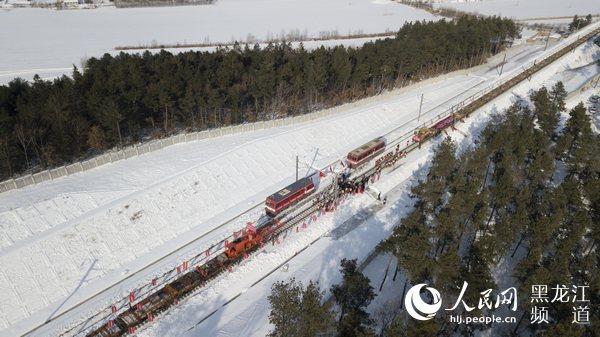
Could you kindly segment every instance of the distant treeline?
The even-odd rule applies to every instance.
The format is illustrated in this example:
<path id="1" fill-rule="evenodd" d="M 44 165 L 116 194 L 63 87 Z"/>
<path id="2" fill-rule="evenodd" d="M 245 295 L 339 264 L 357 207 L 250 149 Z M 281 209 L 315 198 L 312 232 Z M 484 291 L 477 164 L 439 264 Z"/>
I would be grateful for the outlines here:
<path id="1" fill-rule="evenodd" d="M 115 6 L 120 8 L 131 7 L 147 7 L 166 6 L 189 5 L 198 5 L 211 4 L 215 2 L 215 0 L 114 0 Z"/>
<path id="2" fill-rule="evenodd" d="M 289 43 L 271 44 L 265 48 L 242 46 L 208 52 L 186 52 L 174 55 L 165 51 L 154 53 L 109 55 L 88 59 L 82 72 L 75 67 L 71 77 L 64 76 L 48 82 L 37 77 L 31 82 L 18 79 L 0 87 L 0 179 L 29 170 L 40 169 L 76 160 L 97 151 L 149 137 L 157 137 L 184 129 L 196 130 L 302 114 L 368 96 L 427 77 L 481 63 L 490 55 L 501 50 L 504 44 L 518 35 L 518 28 L 512 20 L 495 17 L 483 18 L 465 16 L 452 21 L 406 23 L 398 32 L 395 38 L 370 42 L 358 48 L 339 46 L 308 51 L 302 47 L 293 49 Z"/>

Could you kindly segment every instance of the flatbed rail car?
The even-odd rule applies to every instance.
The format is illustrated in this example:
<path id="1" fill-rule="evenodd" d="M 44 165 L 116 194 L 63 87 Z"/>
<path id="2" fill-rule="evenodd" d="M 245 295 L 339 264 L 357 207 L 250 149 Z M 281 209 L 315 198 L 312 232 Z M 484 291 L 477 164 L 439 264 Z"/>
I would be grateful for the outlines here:
<path id="1" fill-rule="evenodd" d="M 305 177 L 291 184 L 266 198 L 265 207 L 266 214 L 272 217 L 276 216 L 282 211 L 297 202 L 303 199 L 307 196 L 315 191 L 314 183 L 310 177 Z"/>
<path id="2" fill-rule="evenodd" d="M 164 310 L 176 299 L 179 293 L 171 287 L 166 286 L 130 308 L 117 317 L 115 324 L 122 328 L 123 331 L 127 331 L 132 328 L 142 323 L 152 319 L 155 314 Z"/>
<path id="3" fill-rule="evenodd" d="M 279 225 L 270 223 L 254 230 L 247 230 L 237 239 L 227 245 L 226 250 L 213 258 L 205 264 L 187 272 L 140 302 L 132 306 L 117 316 L 114 320 L 110 320 L 97 329 L 85 336 L 89 337 L 117 337 L 135 332 L 135 328 L 140 325 L 152 320 L 154 316 L 167 309 L 179 299 L 190 294 L 196 289 L 231 265 L 258 248 L 272 235 Z"/>
<path id="4" fill-rule="evenodd" d="M 452 114 L 434 124 L 433 126 L 429 127 L 422 128 L 416 131 L 412 138 L 413 141 L 418 143 L 422 142 L 430 137 L 438 134 L 442 131 L 449 126 L 453 125 L 455 118 L 454 114 Z"/>
<path id="5" fill-rule="evenodd" d="M 386 146 L 385 140 L 383 137 L 379 137 L 355 149 L 348 153 L 347 157 L 347 161 L 350 168 L 355 168 L 367 162 L 371 159 L 384 151 Z"/>

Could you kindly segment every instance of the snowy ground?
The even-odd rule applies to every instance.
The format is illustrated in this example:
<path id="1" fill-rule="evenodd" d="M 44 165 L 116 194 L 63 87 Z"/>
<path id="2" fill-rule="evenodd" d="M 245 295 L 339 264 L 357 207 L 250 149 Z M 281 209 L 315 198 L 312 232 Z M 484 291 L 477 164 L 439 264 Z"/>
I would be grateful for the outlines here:
<path id="1" fill-rule="evenodd" d="M 341 258 L 365 258 L 378 242 L 390 232 L 393 226 L 410 208 L 411 202 L 407 195 L 409 185 L 424 173 L 431 155 L 431 145 L 409 154 L 400 168 L 376 183 L 374 187 L 388 195 L 388 205 L 365 217 L 342 236 L 332 235 L 338 226 L 343 226 L 356 215 L 378 203 L 366 195 L 355 196 L 340 206 L 337 213 L 326 215 L 310 225 L 307 230 L 291 236 L 279 246 L 269 248 L 228 275 L 171 311 L 155 323 L 140 332 L 140 336 L 195 336 L 199 335 L 216 336 L 263 336 L 269 331 L 268 316 L 269 307 L 266 299 L 274 282 L 292 277 L 305 283 L 311 280 L 318 280 L 322 289 L 327 289 L 341 279 L 337 271 Z M 492 114 L 499 113 L 519 97 L 526 97 L 531 89 L 544 85 L 551 86 L 558 80 L 565 81 L 567 88 L 576 88 L 579 82 L 574 82 L 571 69 L 585 65 L 591 60 L 600 60 L 600 49 L 595 45 L 588 43 L 532 77 L 530 81 L 526 81 L 477 111 L 474 116 L 458 127 L 463 133 L 476 135 Z M 381 294 L 368 309 L 372 312 L 384 311 L 389 299 L 401 293 L 404 280 L 401 274 L 393 281 L 394 261 L 390 265 L 390 274 L 383 285 Z M 374 259 L 365 269 L 365 274 L 371 278 L 372 285 L 378 292 L 389 261 L 389 256 L 383 255 Z M 459 150 L 472 145 L 472 137 L 466 138 L 461 132 L 453 132 L 449 135 L 459 143 Z M 269 267 L 277 269 L 272 274 L 255 284 Z M 314 241 L 312 245 L 292 258 L 297 251 Z M 290 259 L 286 269 L 276 267 Z"/>
<path id="2" fill-rule="evenodd" d="M 320 36 L 321 32 L 337 32 L 342 35 L 350 33 L 378 33 L 397 30 L 408 20 L 431 20 L 435 17 L 424 11 L 385 0 L 290 0 L 286 1 L 272 0 L 219 0 L 213 5 L 173 7 L 119 9 L 115 8 L 103 8 L 92 10 L 71 10 L 59 11 L 47 9 L 28 9 L 0 10 L 0 41 L 4 47 L 0 51 L 0 83 L 7 83 L 16 76 L 31 79 L 37 72 L 43 79 L 71 72 L 73 65 L 80 67 L 83 59 L 113 51 L 115 46 L 161 44 L 245 41 L 250 37 L 263 40 L 293 33 L 314 37 Z"/>
<path id="3" fill-rule="evenodd" d="M 14 336 L 62 312 L 115 282 L 122 282 L 89 301 L 81 308 L 50 325 L 48 329 L 60 328 L 69 322 L 74 322 L 123 296 L 135 286 L 143 284 L 160 271 L 178 264 L 185 253 L 178 253 L 139 274 L 135 272 L 190 240 L 211 230 L 233 215 L 261 202 L 265 196 L 291 181 L 294 173 L 294 154 L 299 153 L 303 162 L 319 167 L 343 156 L 348 150 L 400 125 L 405 132 L 418 125 L 414 119 L 418 109 L 420 94 L 425 93 L 423 120 L 432 117 L 498 79 L 497 64 L 503 55 L 499 55 L 488 64 L 467 72 L 461 72 L 381 96 L 376 102 L 362 104 L 337 115 L 304 124 L 182 144 L 50 182 L 0 194 L 0 225 L 3 229 L 0 259 L 0 336 Z M 521 65 L 541 55 L 543 45 L 520 45 L 509 51 L 503 77 L 520 70 Z M 554 73 L 591 63 L 597 50 L 589 47 L 550 67 Z M 201 251 L 217 239 L 227 235 L 244 223 L 242 219 L 210 234 L 188 249 Z M 386 232 L 382 231 L 364 244 L 374 244 Z M 226 298 L 226 294 L 215 291 L 217 298 L 209 303 L 218 305 L 218 297 Z M 406 179 L 412 171 L 398 170 L 398 174 Z M 42 336 L 53 330 L 40 330 L 35 334 Z M 270 266 L 266 262 L 260 270 Z M 361 249 L 366 255 L 370 249 Z"/>
<path id="4" fill-rule="evenodd" d="M 433 7 L 442 7 L 453 8 L 461 11 L 477 13 L 488 15 L 497 15 L 520 19 L 543 18 L 560 17 L 577 15 L 600 14 L 600 1 L 596 0 L 486 0 L 482 1 L 474 0 L 437 0 Z"/>

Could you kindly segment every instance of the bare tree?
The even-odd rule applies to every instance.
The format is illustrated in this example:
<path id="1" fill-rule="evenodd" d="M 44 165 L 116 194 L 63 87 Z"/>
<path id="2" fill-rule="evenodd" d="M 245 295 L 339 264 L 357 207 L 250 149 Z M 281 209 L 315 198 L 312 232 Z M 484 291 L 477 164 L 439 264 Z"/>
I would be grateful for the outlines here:
<path id="1" fill-rule="evenodd" d="M 28 151 L 30 146 L 32 142 L 32 138 L 27 130 L 29 130 L 21 123 L 19 123 L 15 125 L 15 134 L 23 151 L 28 169 L 30 168 L 30 164 L 28 155 Z"/>

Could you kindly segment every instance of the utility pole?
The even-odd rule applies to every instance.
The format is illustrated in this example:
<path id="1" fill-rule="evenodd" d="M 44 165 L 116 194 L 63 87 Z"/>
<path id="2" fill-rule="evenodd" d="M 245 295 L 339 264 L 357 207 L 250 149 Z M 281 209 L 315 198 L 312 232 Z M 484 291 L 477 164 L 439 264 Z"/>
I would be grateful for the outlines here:
<path id="1" fill-rule="evenodd" d="M 503 68 L 505 64 L 506 60 L 506 52 L 505 52 L 503 60 L 501 66 L 500 73 L 499 75 L 501 76 L 503 72 Z"/>
<path id="2" fill-rule="evenodd" d="M 298 177 L 299 165 L 299 159 L 297 154 L 296 157 L 296 181 L 298 181 Z"/>
<path id="3" fill-rule="evenodd" d="M 548 31 L 547 37 L 546 39 L 544 51 L 546 51 L 548 45 L 550 33 L 550 31 Z"/>
<path id="4" fill-rule="evenodd" d="M 419 110 L 417 123 L 418 122 L 420 121 L 420 117 L 422 109 L 423 100 L 424 96 L 424 94 L 422 94 L 421 97 L 420 101 L 420 105 Z"/>

